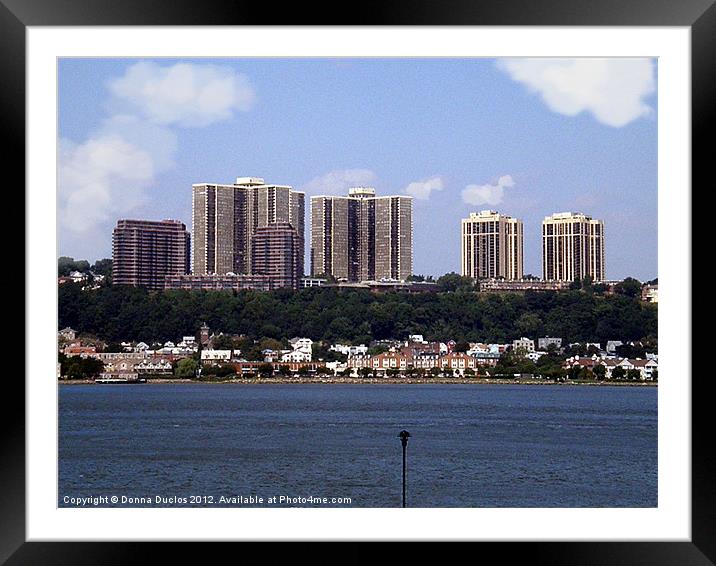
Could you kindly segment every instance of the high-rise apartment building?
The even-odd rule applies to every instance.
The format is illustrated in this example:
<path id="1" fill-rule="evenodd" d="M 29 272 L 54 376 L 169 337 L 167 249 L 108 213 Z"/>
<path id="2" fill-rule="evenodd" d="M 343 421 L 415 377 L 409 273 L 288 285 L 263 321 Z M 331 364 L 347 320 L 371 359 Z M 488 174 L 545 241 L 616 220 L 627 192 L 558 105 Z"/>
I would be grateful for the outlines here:
<path id="1" fill-rule="evenodd" d="M 298 251 L 299 241 L 297 232 L 290 223 L 271 223 L 263 227 L 257 228 L 252 238 L 252 265 L 254 274 L 269 276 L 271 280 L 272 288 L 289 287 L 297 290 L 299 279 L 299 255 Z"/>
<path id="2" fill-rule="evenodd" d="M 404 280 L 412 274 L 413 239 L 412 226 L 412 196 L 376 196 L 374 188 L 358 187 L 349 189 L 349 196 L 316 196 L 311 199 L 311 275 L 330 275 L 340 280 L 357 281 L 389 279 Z"/>
<path id="3" fill-rule="evenodd" d="M 190 237 L 183 223 L 175 220 L 152 221 L 119 219 L 113 233 L 113 252 L 112 279 L 114 285 L 122 285 L 139 286 L 157 290 L 164 288 L 164 279 L 166 275 L 178 275 L 187 274 L 189 267 Z"/>
<path id="4" fill-rule="evenodd" d="M 295 191 L 289 186 L 266 184 L 262 178 L 239 177 L 234 184 L 216 184 L 202 183 L 193 185 L 192 213 L 193 217 L 193 274 L 224 274 L 228 273 L 247 274 L 254 273 L 252 262 L 253 236 L 257 229 L 276 223 L 288 223 L 295 229 L 299 239 L 298 252 L 298 262 L 299 276 L 303 275 L 304 255 L 304 228 L 305 200 L 304 193 Z"/>
<path id="5" fill-rule="evenodd" d="M 522 221 L 493 211 L 482 211 L 478 213 L 471 213 L 469 217 L 461 221 L 461 275 L 479 279 L 503 278 L 507 280 L 517 280 L 523 278 L 523 226 Z"/>
<path id="6" fill-rule="evenodd" d="M 593 219 L 585 214 L 568 212 L 554 214 L 545 218 L 542 223 L 543 245 L 543 279 L 554 281 L 572 281 L 589 276 L 595 281 L 605 281 L 605 241 L 603 221 Z"/>

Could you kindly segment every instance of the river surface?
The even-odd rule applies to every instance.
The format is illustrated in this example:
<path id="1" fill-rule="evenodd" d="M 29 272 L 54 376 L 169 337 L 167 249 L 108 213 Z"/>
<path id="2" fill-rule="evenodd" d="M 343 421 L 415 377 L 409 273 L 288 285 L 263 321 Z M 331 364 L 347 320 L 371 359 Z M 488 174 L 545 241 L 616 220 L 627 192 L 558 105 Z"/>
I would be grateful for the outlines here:
<path id="1" fill-rule="evenodd" d="M 657 387 L 503 385 L 279 384 L 140 384 L 136 385 L 64 385 L 59 387 L 59 455 L 58 506 L 75 507 L 74 498 L 102 497 L 97 506 L 394 507 L 401 506 L 402 450 L 398 434 L 404 428 L 411 433 L 407 450 L 407 505 L 416 507 L 657 507 Z"/>

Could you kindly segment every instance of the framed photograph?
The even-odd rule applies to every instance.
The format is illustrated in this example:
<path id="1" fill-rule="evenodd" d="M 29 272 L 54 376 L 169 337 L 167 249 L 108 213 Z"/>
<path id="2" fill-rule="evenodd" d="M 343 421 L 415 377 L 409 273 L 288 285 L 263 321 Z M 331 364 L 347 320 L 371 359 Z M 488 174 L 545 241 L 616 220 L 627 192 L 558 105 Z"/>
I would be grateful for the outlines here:
<path id="1" fill-rule="evenodd" d="M 10 167 L 27 190 L 25 384 L 10 378 L 4 430 L 1 559 L 9 564 L 125 562 L 137 553 L 139 543 L 153 541 L 471 541 L 496 543 L 506 557 L 572 564 L 711 564 L 715 561 L 713 459 L 709 455 L 704 386 L 691 380 L 691 178 L 707 162 L 705 141 L 714 93 L 716 9 L 709 0 L 628 4 L 424 3 L 367 8 L 356 23 L 292 10 L 276 21 L 230 2 L 164 6 L 3 1 L 0 7 L 3 112 Z M 159 557 L 157 545 L 141 545 L 143 555 Z"/>

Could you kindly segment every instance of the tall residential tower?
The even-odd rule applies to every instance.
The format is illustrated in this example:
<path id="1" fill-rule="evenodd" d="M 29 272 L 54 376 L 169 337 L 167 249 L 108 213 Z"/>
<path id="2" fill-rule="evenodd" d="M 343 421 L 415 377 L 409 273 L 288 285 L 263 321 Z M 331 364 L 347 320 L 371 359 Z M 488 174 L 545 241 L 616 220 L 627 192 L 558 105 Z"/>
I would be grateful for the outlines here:
<path id="1" fill-rule="evenodd" d="M 253 273 L 252 239 L 257 229 L 276 223 L 288 223 L 296 231 L 298 239 L 298 264 L 299 277 L 303 275 L 304 255 L 304 216 L 305 212 L 304 193 L 295 191 L 289 186 L 266 184 L 262 178 L 240 177 L 232 185 L 203 183 L 193 185 L 193 275 L 212 274 L 224 275 L 228 273 L 245 274 Z"/>
<path id="2" fill-rule="evenodd" d="M 264 227 L 257 228 L 252 238 L 252 263 L 254 275 L 261 275 L 270 276 L 272 288 L 290 287 L 297 290 L 300 276 L 299 269 L 299 241 L 297 232 L 290 223 L 279 222 L 269 224 Z"/>
<path id="3" fill-rule="evenodd" d="M 543 245 L 543 279 L 551 281 L 572 281 L 589 276 L 595 281 L 603 281 L 605 277 L 605 241 L 603 221 L 593 219 L 585 214 L 568 212 L 554 214 L 545 218 L 542 223 Z"/>
<path id="4" fill-rule="evenodd" d="M 376 196 L 374 188 L 358 187 L 349 189 L 349 196 L 317 196 L 311 198 L 311 275 L 330 275 L 340 280 L 353 281 L 379 280 L 383 279 L 406 280 L 412 273 L 413 245 L 412 220 L 412 196 Z"/>
<path id="5" fill-rule="evenodd" d="M 114 285 L 126 285 L 149 288 L 155 290 L 164 289 L 165 275 L 182 275 L 188 273 L 189 265 L 190 237 L 184 224 L 175 220 L 152 221 L 119 219 L 113 233 L 112 281 Z"/>
<path id="6" fill-rule="evenodd" d="M 523 225 L 521 220 L 502 215 L 494 211 L 482 211 L 478 213 L 471 213 L 468 219 L 462 219 L 461 226 L 461 275 L 479 279 L 502 278 L 508 280 L 518 280 L 523 278 Z"/>

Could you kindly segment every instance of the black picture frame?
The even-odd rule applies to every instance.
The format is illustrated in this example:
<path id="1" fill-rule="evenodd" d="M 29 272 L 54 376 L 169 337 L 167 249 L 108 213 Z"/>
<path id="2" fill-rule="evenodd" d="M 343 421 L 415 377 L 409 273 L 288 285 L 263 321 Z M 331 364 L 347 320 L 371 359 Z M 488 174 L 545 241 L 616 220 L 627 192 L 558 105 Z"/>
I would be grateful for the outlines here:
<path id="1" fill-rule="evenodd" d="M 716 94 L 716 6 L 712 0 L 557 0 L 447 1 L 415 0 L 400 2 L 366 2 L 359 4 L 290 3 L 278 9 L 269 5 L 235 0 L 205 0 L 201 3 L 182 0 L 167 2 L 151 0 L 0 0 L 0 122 L 11 185 L 25 187 L 25 39 L 27 26 L 100 25 L 392 25 L 491 25 L 618 26 L 685 26 L 691 28 L 692 68 L 692 178 L 706 177 L 707 158 Z M 691 542 L 504 542 L 484 543 L 475 551 L 498 550 L 502 562 L 522 559 L 536 564 L 593 564 L 704 565 L 716 563 L 716 527 L 715 460 L 710 437 L 708 375 L 702 380 L 692 380 L 692 535 Z M 25 387 L 14 371 L 4 376 L 4 406 L 0 414 L 2 449 L 0 468 L 0 560 L 9 564 L 124 564 L 130 561 L 166 560 L 177 546 L 161 543 L 115 543 L 25 542 L 25 414 L 24 409 Z M 329 561 L 341 556 L 363 563 L 372 552 L 370 544 L 353 543 L 355 550 L 321 553 Z M 183 545 L 180 549 L 182 559 L 210 560 L 217 547 Z M 293 545 L 275 545 L 271 557 L 291 556 Z M 26 336 L 26 350 L 33 338 Z M 24 211 L 24 199 L 18 204 Z"/>

